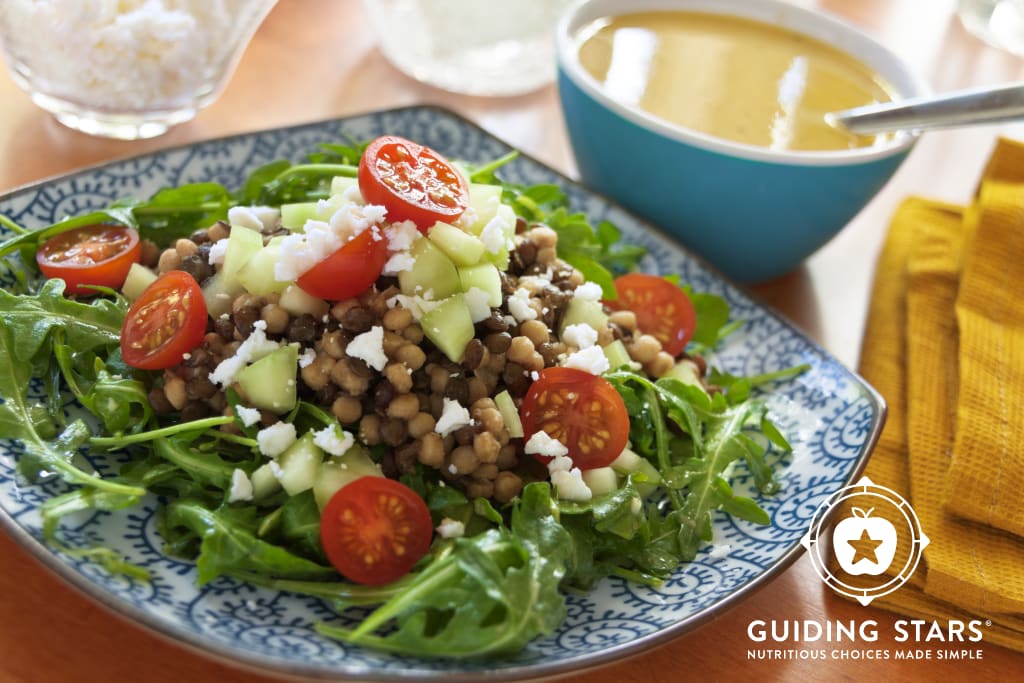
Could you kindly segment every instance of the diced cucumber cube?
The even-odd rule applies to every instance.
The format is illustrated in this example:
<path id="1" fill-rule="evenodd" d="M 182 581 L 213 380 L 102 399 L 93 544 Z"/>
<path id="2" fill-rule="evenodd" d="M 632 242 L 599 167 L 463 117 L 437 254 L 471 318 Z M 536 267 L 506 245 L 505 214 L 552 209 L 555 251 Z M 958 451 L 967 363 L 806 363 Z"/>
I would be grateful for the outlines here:
<path id="1" fill-rule="evenodd" d="M 229 242 L 225 252 L 223 265 L 220 271 L 226 281 L 230 282 L 237 279 L 237 275 L 253 256 L 263 248 L 263 239 L 261 233 L 255 231 L 248 228 L 235 226 L 228 237 Z"/>
<path id="2" fill-rule="evenodd" d="M 425 335 L 453 362 L 457 363 L 461 361 L 466 346 L 473 337 L 475 332 L 470 310 L 460 292 L 449 297 L 422 316 L 420 323 Z"/>
<path id="3" fill-rule="evenodd" d="M 572 298 L 566 308 L 559 330 L 560 338 L 568 326 L 581 323 L 586 324 L 598 331 L 607 326 L 608 316 L 603 310 L 601 302 L 587 299 Z"/>
<path id="4" fill-rule="evenodd" d="M 291 284 L 285 287 L 280 296 L 279 305 L 293 315 L 298 316 L 308 314 L 319 319 L 328 313 L 330 306 L 327 302 L 306 292 L 296 285 Z"/>
<path id="5" fill-rule="evenodd" d="M 383 473 L 378 465 L 372 461 L 368 453 L 364 448 L 356 446 L 350 449 L 340 456 L 332 456 L 321 464 L 319 473 L 313 487 L 313 491 L 318 507 L 322 510 L 337 491 L 349 483 L 364 476 L 373 476 L 382 477 Z"/>
<path id="6" fill-rule="evenodd" d="M 476 183 L 469 186 L 470 198 L 470 206 L 476 214 L 476 221 L 468 228 L 471 233 L 478 235 L 490 220 L 495 217 L 501 203 L 502 187 L 498 185 L 480 184 Z"/>
<path id="7" fill-rule="evenodd" d="M 439 221 L 427 232 L 427 237 L 458 266 L 470 266 L 479 263 L 484 253 L 484 244 L 476 237 L 455 226 Z"/>
<path id="8" fill-rule="evenodd" d="M 215 319 L 230 312 L 233 300 L 245 290 L 239 281 L 233 278 L 229 280 L 222 271 L 216 273 L 206 281 L 202 288 L 204 300 L 206 304 L 208 315 Z"/>
<path id="9" fill-rule="evenodd" d="M 609 466 L 621 474 L 631 474 L 639 469 L 642 457 L 627 447 L 615 460 L 611 462 Z"/>
<path id="10" fill-rule="evenodd" d="M 132 263 L 129 270 L 124 283 L 121 289 L 122 294 L 130 301 L 137 299 L 148 286 L 157 279 L 157 274 L 150 269 L 138 263 Z"/>
<path id="11" fill-rule="evenodd" d="M 415 261 L 410 269 L 399 272 L 398 277 L 402 293 L 408 296 L 419 296 L 439 301 L 459 291 L 460 285 L 458 272 L 452 260 L 429 239 L 418 239 L 414 243 L 409 252 Z"/>
<path id="12" fill-rule="evenodd" d="M 277 462 L 280 468 L 280 472 L 277 478 L 283 489 L 291 496 L 313 488 L 323 460 L 323 451 L 313 443 L 312 433 L 306 433 L 282 454 L 278 458 Z"/>
<path id="13" fill-rule="evenodd" d="M 644 499 L 656 491 L 661 480 L 660 474 L 653 464 L 646 459 L 641 457 L 636 471 L 646 476 L 646 481 L 642 482 L 637 485 L 637 490 Z"/>
<path id="14" fill-rule="evenodd" d="M 618 476 L 615 470 L 611 467 L 601 467 L 582 471 L 582 478 L 594 496 L 600 495 L 612 492 L 618 490 Z"/>
<path id="15" fill-rule="evenodd" d="M 256 469 L 250 477 L 253 487 L 253 500 L 258 501 L 270 496 L 280 490 L 281 486 L 274 473 L 270 463 L 265 463 Z"/>
<path id="16" fill-rule="evenodd" d="M 328 221 L 331 217 L 346 201 L 344 197 L 338 196 L 332 196 L 322 203 L 318 201 L 285 204 L 281 206 L 281 226 L 294 232 L 300 232 L 304 230 L 305 225 L 308 220 Z"/>
<path id="17" fill-rule="evenodd" d="M 358 178 L 349 176 L 334 176 L 332 180 L 330 192 L 331 196 L 343 195 L 350 187 L 358 185 Z"/>
<path id="18" fill-rule="evenodd" d="M 686 384 L 704 389 L 701 383 L 698 366 L 692 361 L 688 359 L 684 359 L 677 362 L 664 376 L 676 379 Z"/>
<path id="19" fill-rule="evenodd" d="M 625 366 L 629 366 L 632 360 L 624 343 L 620 340 L 616 339 L 602 347 L 605 355 L 609 362 L 609 367 L 613 370 Z"/>
<path id="20" fill-rule="evenodd" d="M 263 295 L 282 292 L 291 283 L 276 281 L 274 274 L 274 266 L 280 258 L 281 246 L 284 236 L 279 236 L 273 238 L 260 250 L 253 255 L 248 262 L 237 274 L 237 279 L 244 289 L 252 294 Z"/>
<path id="21" fill-rule="evenodd" d="M 488 307 L 497 308 L 501 306 L 502 298 L 501 278 L 497 267 L 489 263 L 483 263 L 475 265 L 457 268 L 461 291 L 466 292 L 473 288 L 480 289 L 488 295 Z"/>
<path id="22" fill-rule="evenodd" d="M 287 345 L 279 348 L 241 370 L 237 375 L 237 381 L 249 404 L 254 407 L 264 409 L 277 414 L 283 414 L 293 409 L 297 402 L 296 380 L 298 353 L 297 345 Z"/>
<path id="23" fill-rule="evenodd" d="M 524 432 L 519 413 L 516 407 L 513 399 L 507 390 L 504 390 L 493 398 L 497 407 L 502 416 L 505 427 L 511 438 L 519 438 L 524 436 Z"/>

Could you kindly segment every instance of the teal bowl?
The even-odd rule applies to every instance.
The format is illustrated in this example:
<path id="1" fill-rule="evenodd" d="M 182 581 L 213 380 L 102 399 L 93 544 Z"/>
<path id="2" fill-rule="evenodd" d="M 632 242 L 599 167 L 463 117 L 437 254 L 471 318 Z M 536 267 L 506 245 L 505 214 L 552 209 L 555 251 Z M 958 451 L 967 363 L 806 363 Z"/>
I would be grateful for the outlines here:
<path id="1" fill-rule="evenodd" d="M 759 282 L 788 273 L 837 234 L 892 176 L 917 141 L 914 133 L 897 133 L 889 143 L 859 149 L 815 152 L 779 151 L 728 141 L 679 126 L 613 99 L 578 62 L 577 37 L 580 29 L 601 18 L 642 11 L 677 10 L 726 14 L 775 24 L 835 46 L 869 66 L 891 86 L 897 99 L 926 95 L 929 89 L 900 58 L 863 32 L 830 15 L 774 0 L 586 0 L 565 13 L 558 24 L 558 85 L 567 131 L 583 182 L 655 224 L 738 282 Z"/>

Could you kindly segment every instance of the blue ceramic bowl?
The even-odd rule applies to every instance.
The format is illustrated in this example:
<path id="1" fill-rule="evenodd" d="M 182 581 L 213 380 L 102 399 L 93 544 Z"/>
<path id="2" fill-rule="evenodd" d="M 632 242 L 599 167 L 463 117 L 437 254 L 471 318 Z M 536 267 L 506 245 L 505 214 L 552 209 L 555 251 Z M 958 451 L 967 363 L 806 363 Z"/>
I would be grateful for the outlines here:
<path id="1" fill-rule="evenodd" d="M 727 14 L 779 25 L 838 47 L 878 72 L 902 99 L 927 94 L 928 89 L 896 55 L 859 30 L 831 16 L 775 0 L 587 0 L 563 15 L 557 30 L 559 90 L 568 132 L 582 179 L 589 186 L 653 222 L 736 280 L 750 283 L 784 275 L 838 233 L 890 178 L 914 145 L 917 135 L 901 133 L 885 146 L 836 151 L 787 152 L 732 142 L 687 129 L 612 99 L 577 60 L 577 31 L 598 19 L 619 14 L 659 10 L 683 10 Z"/>

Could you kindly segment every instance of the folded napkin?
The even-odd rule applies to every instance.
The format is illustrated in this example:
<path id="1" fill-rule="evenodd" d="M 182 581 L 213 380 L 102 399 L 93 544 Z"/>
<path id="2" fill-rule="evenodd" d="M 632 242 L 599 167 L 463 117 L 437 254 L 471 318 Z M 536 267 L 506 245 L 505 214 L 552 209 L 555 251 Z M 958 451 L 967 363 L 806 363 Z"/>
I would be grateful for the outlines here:
<path id="1" fill-rule="evenodd" d="M 984 640 L 1024 651 L 1024 144 L 1002 139 L 991 157 L 972 206 L 962 207 L 914 198 L 905 201 L 894 218 L 877 268 L 862 353 L 861 374 L 883 394 L 889 406 L 888 422 L 864 473 L 874 481 L 908 497 L 930 541 L 923 562 L 905 585 L 871 603 L 919 619 L 992 620 L 984 630 Z M 903 567 L 908 549 L 891 564 L 892 573 Z"/>

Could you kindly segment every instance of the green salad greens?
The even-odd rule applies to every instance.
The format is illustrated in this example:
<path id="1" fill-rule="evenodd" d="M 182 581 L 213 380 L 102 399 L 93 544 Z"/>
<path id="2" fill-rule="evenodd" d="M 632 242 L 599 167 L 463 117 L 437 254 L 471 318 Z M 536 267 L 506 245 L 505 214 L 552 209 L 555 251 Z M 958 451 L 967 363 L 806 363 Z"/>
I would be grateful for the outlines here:
<path id="1" fill-rule="evenodd" d="M 29 481 L 58 475 L 75 488 L 46 502 L 41 509 L 46 538 L 59 545 L 61 517 L 86 510 L 115 511 L 138 504 L 145 494 L 163 496 L 159 525 L 167 553 L 197 559 L 199 584 L 227 575 L 264 587 L 321 597 L 340 610 L 357 605 L 377 605 L 355 629 L 324 623 L 317 628 L 327 636 L 387 651 L 422 656 L 477 657 L 514 653 L 536 637 L 553 632 L 566 617 L 565 591 L 587 591 L 608 575 L 657 586 L 712 539 L 712 516 L 719 510 L 752 523 L 769 524 L 769 518 L 753 499 L 735 494 L 728 480 L 733 466 L 745 467 L 762 494 L 778 490 L 771 462 L 790 447 L 768 417 L 762 386 L 791 378 L 806 368 L 798 367 L 751 379 L 714 374 L 715 392 L 671 376 L 655 381 L 625 365 L 604 374 L 624 400 L 630 417 L 630 449 L 651 466 L 633 470 L 617 489 L 582 502 L 554 498 L 549 482 L 531 482 L 507 506 L 468 497 L 422 466 L 402 480 L 425 499 L 433 518 L 461 521 L 466 533 L 454 538 L 438 537 L 412 573 L 386 586 L 360 586 L 344 580 L 326 560 L 319 538 L 320 512 L 312 490 L 290 496 L 282 491 L 256 502 L 231 500 L 232 475 L 237 469 L 251 475 L 260 463 L 254 429 L 227 415 L 183 423 L 154 412 L 148 395 L 160 373 L 131 369 L 121 359 L 118 337 L 129 305 L 120 293 L 108 290 L 91 299 L 66 299 L 62 280 L 43 280 L 35 274 L 34 255 L 42 241 L 71 228 L 98 223 L 121 223 L 163 246 L 226 217 L 230 206 L 280 204 L 326 198 L 334 176 L 354 176 L 362 145 L 324 145 L 301 164 L 278 161 L 255 170 L 237 190 L 205 182 L 161 190 L 148 200 L 122 200 L 104 209 L 30 231 L 3 217 L 11 236 L 0 245 L 4 266 L 15 273 L 16 286 L 0 295 L 0 437 L 24 444 L 17 470 Z M 526 221 L 544 223 L 557 231 L 559 255 L 614 299 L 614 276 L 636 268 L 644 249 L 621 243 L 619 230 L 606 221 L 595 225 L 569 208 L 565 194 L 555 185 L 524 187 L 503 182 L 498 174 L 511 155 L 484 166 L 465 166 L 473 183 L 501 184 L 503 201 Z M 741 323 L 731 322 L 727 302 L 714 295 L 689 292 L 699 319 L 691 349 L 709 351 Z M 301 432 L 336 425 L 335 417 L 309 402 L 301 401 L 285 418 Z M 140 578 L 147 575 L 104 548 L 72 549 L 61 547 Z M 107 452 L 120 454 L 99 474 L 89 461 Z M 73 398 L 92 418 L 66 418 L 65 407 Z M 240 426 L 235 434 L 218 429 L 231 421 Z"/>

